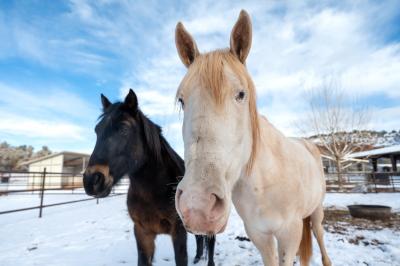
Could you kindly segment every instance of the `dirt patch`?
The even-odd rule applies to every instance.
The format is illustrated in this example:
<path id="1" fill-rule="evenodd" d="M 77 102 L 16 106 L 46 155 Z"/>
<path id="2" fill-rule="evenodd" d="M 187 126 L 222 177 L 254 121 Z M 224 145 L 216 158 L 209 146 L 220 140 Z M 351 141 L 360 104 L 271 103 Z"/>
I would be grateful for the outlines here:
<path id="1" fill-rule="evenodd" d="M 328 232 L 339 236 L 336 241 L 347 242 L 354 245 L 363 246 L 375 246 L 379 248 L 387 244 L 377 238 L 367 237 L 366 231 L 379 231 L 385 229 L 389 229 L 395 231 L 400 231 L 400 213 L 394 213 L 390 219 L 385 221 L 377 220 L 372 221 L 372 220 L 356 218 L 351 217 L 347 210 L 327 209 L 326 208 L 325 212 L 324 229 Z"/>
<path id="2" fill-rule="evenodd" d="M 347 231 L 346 229 L 349 225 L 355 229 L 362 230 L 381 230 L 386 228 L 391 229 L 396 231 L 400 231 L 400 213 L 393 213 L 390 219 L 385 221 L 378 220 L 372 221 L 372 220 L 356 218 L 351 217 L 347 210 L 325 209 L 325 213 L 324 226 L 327 231 L 334 229 L 336 233 L 343 233 Z"/>

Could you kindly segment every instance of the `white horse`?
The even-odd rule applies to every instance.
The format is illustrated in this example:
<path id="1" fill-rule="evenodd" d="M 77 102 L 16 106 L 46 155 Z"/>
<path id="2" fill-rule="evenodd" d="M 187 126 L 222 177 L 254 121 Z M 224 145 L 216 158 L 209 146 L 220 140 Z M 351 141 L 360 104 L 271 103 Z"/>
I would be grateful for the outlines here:
<path id="1" fill-rule="evenodd" d="M 314 145 L 303 140 L 290 139 L 286 137 L 257 112 L 255 89 L 252 81 L 246 69 L 245 61 L 251 47 L 252 29 L 250 16 L 243 10 L 231 33 L 230 49 L 221 50 L 200 54 L 194 40 L 181 23 L 176 24 L 176 45 L 180 58 L 188 70 L 179 87 L 176 97 L 184 109 L 183 134 L 186 172 L 177 189 L 176 198 L 176 208 L 188 231 L 198 234 L 214 234 L 224 232 L 228 219 L 232 200 L 245 225 L 246 232 L 261 253 L 265 265 L 283 265 L 292 266 L 298 251 L 302 265 L 308 265 L 312 254 L 311 228 L 317 240 L 322 254 L 322 261 L 324 266 L 332 265 L 324 247 L 322 222 L 323 218 L 323 209 L 322 204 L 325 192 L 325 183 L 319 150 Z"/>

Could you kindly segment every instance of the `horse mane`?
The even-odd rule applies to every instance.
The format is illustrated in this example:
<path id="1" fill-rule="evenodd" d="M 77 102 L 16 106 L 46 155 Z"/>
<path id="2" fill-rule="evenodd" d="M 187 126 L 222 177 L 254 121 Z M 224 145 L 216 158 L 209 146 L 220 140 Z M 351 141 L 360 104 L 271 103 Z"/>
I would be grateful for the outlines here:
<path id="1" fill-rule="evenodd" d="M 177 94 L 177 100 L 181 91 L 185 88 L 189 88 L 189 84 L 193 84 L 193 82 L 200 82 L 201 87 L 208 90 L 216 103 L 217 107 L 222 107 L 225 99 L 227 96 L 229 91 L 226 86 L 227 82 L 224 66 L 227 66 L 237 77 L 243 86 L 248 89 L 249 99 L 249 107 L 252 135 L 252 150 L 248 163 L 247 161 L 246 171 L 248 175 L 252 168 L 257 153 L 257 149 L 260 138 L 260 132 L 259 121 L 256 103 L 256 93 L 254 84 L 247 70 L 245 65 L 240 62 L 235 55 L 231 53 L 229 49 L 222 49 L 203 54 L 198 55 L 194 61 L 190 66 L 186 75 L 183 79 L 179 87 Z"/>
<path id="2" fill-rule="evenodd" d="M 169 158 L 178 168 L 179 172 L 183 174 L 184 170 L 184 165 L 183 161 L 175 151 L 171 147 L 167 141 L 162 134 L 162 128 L 158 125 L 153 122 L 143 114 L 142 110 L 138 110 L 138 115 L 139 119 L 142 123 L 146 145 L 149 149 L 151 153 L 154 157 L 157 163 L 161 163 L 165 160 Z M 167 153 L 167 157 L 163 156 L 163 153 Z"/>
<path id="3" fill-rule="evenodd" d="M 162 131 L 160 126 L 159 126 L 154 123 L 149 119 L 148 119 L 139 109 L 137 113 L 139 120 L 143 126 L 143 130 L 146 143 L 146 147 L 148 147 L 150 151 L 155 158 L 157 162 L 161 162 L 162 157 L 161 150 L 161 145 L 160 136 Z"/>

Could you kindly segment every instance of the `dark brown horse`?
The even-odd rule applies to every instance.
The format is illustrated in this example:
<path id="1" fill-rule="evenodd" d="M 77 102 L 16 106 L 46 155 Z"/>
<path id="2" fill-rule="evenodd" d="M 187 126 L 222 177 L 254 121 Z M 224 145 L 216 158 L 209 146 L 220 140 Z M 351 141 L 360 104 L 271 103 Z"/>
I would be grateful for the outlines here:
<path id="1" fill-rule="evenodd" d="M 137 244 L 138 258 L 138 265 L 151 265 L 155 249 L 154 241 L 158 234 L 168 234 L 172 236 L 176 265 L 186 266 L 188 262 L 187 253 L 187 234 L 176 212 L 174 201 L 175 187 L 184 173 L 184 162 L 170 146 L 161 133 L 161 128 L 146 117 L 138 107 L 137 97 L 131 89 L 124 101 L 112 104 L 105 96 L 101 95 L 103 110 L 100 120 L 95 129 L 97 136 L 97 141 L 83 179 L 84 187 L 87 194 L 97 197 L 105 197 L 109 195 L 113 186 L 125 175 L 129 175 L 130 183 L 127 200 L 129 214 L 134 223 L 134 232 Z M 207 238 L 203 236 L 196 236 L 197 251 L 194 263 L 198 262 L 202 256 L 205 239 L 207 239 L 209 261 L 208 265 L 214 265 L 213 257 L 215 238 Z"/>

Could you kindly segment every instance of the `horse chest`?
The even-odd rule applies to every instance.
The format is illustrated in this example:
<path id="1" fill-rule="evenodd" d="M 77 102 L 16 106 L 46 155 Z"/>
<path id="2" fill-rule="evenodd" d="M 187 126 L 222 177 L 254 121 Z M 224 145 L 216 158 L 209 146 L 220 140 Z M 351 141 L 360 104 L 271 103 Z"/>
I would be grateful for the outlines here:
<path id="1" fill-rule="evenodd" d="M 148 231 L 158 234 L 170 234 L 174 228 L 176 223 L 177 217 L 172 201 L 164 200 L 154 197 L 143 197 L 143 191 L 138 194 L 131 190 L 128 195 L 128 202 L 127 202 L 129 214 L 134 223 L 139 225 Z"/>
<path id="2" fill-rule="evenodd" d="M 263 189 L 261 186 L 245 182 L 238 182 L 233 191 L 232 199 L 238 213 L 244 221 L 245 225 L 263 233 L 270 233 L 279 229 L 285 221 L 283 212 L 285 212 L 285 207 L 280 208 L 276 199 L 278 198 L 273 194 L 269 194 L 267 189 Z"/>

